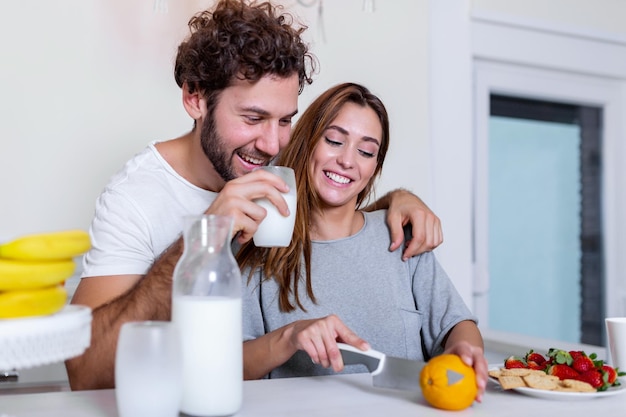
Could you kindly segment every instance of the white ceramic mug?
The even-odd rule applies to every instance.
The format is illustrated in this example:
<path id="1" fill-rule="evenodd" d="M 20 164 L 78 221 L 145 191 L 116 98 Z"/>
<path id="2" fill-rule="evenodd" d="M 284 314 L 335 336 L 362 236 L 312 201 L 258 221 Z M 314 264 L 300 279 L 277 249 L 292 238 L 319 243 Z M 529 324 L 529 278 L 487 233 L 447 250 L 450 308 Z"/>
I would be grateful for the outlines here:
<path id="1" fill-rule="evenodd" d="M 182 393 L 180 355 L 180 342 L 177 331 L 171 322 L 160 321 L 126 322 L 122 327 L 119 335 L 116 354 L 115 371 L 116 394 L 117 406 L 120 417 L 135 417 L 140 416 L 163 417 L 178 417 Z"/>
<path id="2" fill-rule="evenodd" d="M 284 180 L 289 187 L 289 192 L 282 194 L 289 208 L 290 214 L 286 217 L 279 213 L 277 208 L 268 200 L 264 198 L 253 200 L 258 204 L 267 210 L 267 215 L 258 226 L 257 230 L 253 237 L 254 244 L 258 247 L 287 247 L 291 241 L 295 220 L 297 203 L 295 173 L 292 168 L 279 166 L 266 166 L 261 168 L 278 176 Z"/>
<path id="3" fill-rule="evenodd" d="M 626 370 L 626 317 L 611 317 L 605 319 L 609 349 L 611 357 L 611 365 L 618 368 L 622 371 Z"/>

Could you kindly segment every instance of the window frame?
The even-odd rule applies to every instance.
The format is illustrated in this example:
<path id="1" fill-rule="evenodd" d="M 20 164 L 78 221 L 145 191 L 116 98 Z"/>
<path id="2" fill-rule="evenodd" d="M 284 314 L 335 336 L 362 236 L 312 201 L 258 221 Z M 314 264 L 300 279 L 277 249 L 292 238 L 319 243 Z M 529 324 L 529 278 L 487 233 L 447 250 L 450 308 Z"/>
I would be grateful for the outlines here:
<path id="1" fill-rule="evenodd" d="M 433 208 L 442 220 L 446 241 L 437 251 L 439 259 L 479 319 L 486 316 L 480 296 L 489 287 L 482 240 L 477 235 L 485 224 L 480 189 L 476 189 L 478 179 L 485 176 L 476 159 L 485 152 L 486 123 L 489 117 L 488 96 L 493 93 L 603 107 L 603 141 L 603 202 L 606 298 L 605 315 L 626 315 L 626 261 L 619 258 L 626 249 L 626 223 L 620 219 L 626 208 L 626 189 L 623 185 L 626 169 L 618 163 L 626 158 L 626 146 L 619 141 L 626 133 L 626 106 L 626 40 L 571 27 L 566 30 L 520 18 L 472 10 L 468 0 L 450 3 L 431 0 L 429 4 L 431 28 L 431 129 Z M 565 86 L 554 89 L 560 80 L 566 80 Z M 455 123 L 450 123 L 450 115 L 454 115 Z"/>

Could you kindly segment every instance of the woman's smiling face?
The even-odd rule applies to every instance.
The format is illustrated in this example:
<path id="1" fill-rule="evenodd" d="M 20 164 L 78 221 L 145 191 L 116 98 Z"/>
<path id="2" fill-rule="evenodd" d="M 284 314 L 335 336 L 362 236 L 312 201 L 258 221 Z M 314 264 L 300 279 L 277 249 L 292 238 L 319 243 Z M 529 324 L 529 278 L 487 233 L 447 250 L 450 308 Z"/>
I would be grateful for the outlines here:
<path id="1" fill-rule="evenodd" d="M 370 182 L 377 166 L 377 157 L 382 138 L 382 129 L 380 121 L 376 113 L 369 107 L 364 107 L 348 101 L 342 107 L 335 118 L 327 128 L 315 148 L 310 167 L 313 180 L 313 185 L 323 203 L 328 206 L 336 207 L 351 203 L 351 208 L 355 208 L 358 195 Z"/>

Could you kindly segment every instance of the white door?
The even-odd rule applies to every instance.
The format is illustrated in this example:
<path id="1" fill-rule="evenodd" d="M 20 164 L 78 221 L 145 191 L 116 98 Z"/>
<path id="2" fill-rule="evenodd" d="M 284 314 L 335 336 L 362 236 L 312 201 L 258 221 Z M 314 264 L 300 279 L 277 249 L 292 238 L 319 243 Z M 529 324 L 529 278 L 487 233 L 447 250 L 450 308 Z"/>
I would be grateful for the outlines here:
<path id="1" fill-rule="evenodd" d="M 511 342 L 516 330 L 513 325 L 505 333 L 489 331 L 490 304 L 489 299 L 490 282 L 488 232 L 488 166 L 489 98 L 492 93 L 524 98 L 595 106 L 602 111 L 602 152 L 601 209 L 603 241 L 603 268 L 605 292 L 604 315 L 626 316 L 626 217 L 626 149 L 626 37 L 591 31 L 586 27 L 560 26 L 554 22 L 527 19 L 522 16 L 492 13 L 475 8 L 469 0 L 449 1 L 430 0 L 429 4 L 430 18 L 430 120 L 432 155 L 432 206 L 443 222 L 445 243 L 437 249 L 438 257 L 463 295 L 479 318 L 483 334 L 491 341 Z"/>
<path id="2" fill-rule="evenodd" d="M 601 127 L 597 124 L 582 127 L 584 119 L 577 117 L 585 107 L 496 95 L 491 95 L 487 166 L 488 221 L 489 327 L 495 330 L 506 331 L 512 329 L 524 334 L 573 342 L 602 344 L 601 319 L 603 315 L 603 283 L 602 263 L 593 261 L 602 257 L 602 246 L 586 244 L 591 239 L 598 243 L 602 240 L 599 213 L 599 176 L 594 175 L 601 166 L 598 147 Z M 583 211 L 586 221 L 596 223 L 595 234 L 583 235 Z M 591 322 L 585 332 L 585 340 L 581 339 L 583 304 L 586 312 L 585 323 Z M 594 291 L 583 291 L 586 281 L 591 281 Z M 586 267 L 592 261 L 593 269 Z M 586 150 L 593 144 L 596 149 Z"/>
<path id="3" fill-rule="evenodd" d="M 601 156 L 607 156 L 603 172 L 612 176 L 610 151 L 615 147 L 616 104 L 619 97 L 611 80 L 539 69 L 484 62 L 475 62 L 476 154 L 474 239 L 476 272 L 474 291 L 475 307 L 484 328 L 572 342 L 603 344 L 603 319 L 606 309 L 604 305 L 595 305 L 596 315 L 590 318 L 595 335 L 589 330 L 582 335 L 583 303 L 581 277 L 582 254 L 581 187 L 582 182 L 580 161 L 581 133 L 579 124 L 556 121 L 539 121 L 521 117 L 504 117 L 493 114 L 494 97 L 519 98 L 539 106 L 550 103 L 561 103 L 573 108 L 581 106 L 597 108 L 603 123 Z M 603 271 L 597 271 L 595 284 L 601 293 L 611 287 Z M 602 211 L 612 197 L 598 191 L 598 210 Z M 612 238 L 604 223 L 602 243 Z M 612 183 L 605 180 L 598 187 Z M 604 300 L 600 293 L 597 302 Z"/>

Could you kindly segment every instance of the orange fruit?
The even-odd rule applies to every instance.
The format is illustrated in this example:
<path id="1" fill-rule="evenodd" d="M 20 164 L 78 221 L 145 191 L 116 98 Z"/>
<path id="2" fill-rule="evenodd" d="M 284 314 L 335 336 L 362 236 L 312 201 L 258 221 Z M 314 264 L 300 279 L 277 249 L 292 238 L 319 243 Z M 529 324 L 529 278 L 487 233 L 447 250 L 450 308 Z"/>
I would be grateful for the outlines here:
<path id="1" fill-rule="evenodd" d="M 424 397 L 428 403 L 437 408 L 448 410 L 461 410 L 470 406 L 473 402 L 477 393 L 476 377 L 473 368 L 465 364 L 458 355 L 450 354 L 442 354 L 429 360 L 422 370 L 420 376 L 420 384 L 422 391 Z M 462 376 L 456 381 L 453 379 L 450 385 L 448 379 L 448 371 L 452 371 Z"/>

